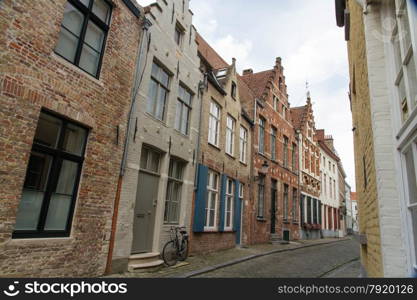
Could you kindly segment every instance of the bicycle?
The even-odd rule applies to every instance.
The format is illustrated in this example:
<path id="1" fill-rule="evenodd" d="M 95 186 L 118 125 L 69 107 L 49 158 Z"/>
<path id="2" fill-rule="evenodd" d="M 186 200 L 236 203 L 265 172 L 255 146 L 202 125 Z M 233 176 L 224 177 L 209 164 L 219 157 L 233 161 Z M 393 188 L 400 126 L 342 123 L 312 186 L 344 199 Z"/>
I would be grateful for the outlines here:
<path id="1" fill-rule="evenodd" d="M 179 261 L 185 261 L 188 256 L 188 234 L 185 227 L 171 227 L 170 232 L 171 240 L 167 242 L 164 246 L 162 253 L 162 257 L 164 261 L 167 266 L 173 266 Z"/>

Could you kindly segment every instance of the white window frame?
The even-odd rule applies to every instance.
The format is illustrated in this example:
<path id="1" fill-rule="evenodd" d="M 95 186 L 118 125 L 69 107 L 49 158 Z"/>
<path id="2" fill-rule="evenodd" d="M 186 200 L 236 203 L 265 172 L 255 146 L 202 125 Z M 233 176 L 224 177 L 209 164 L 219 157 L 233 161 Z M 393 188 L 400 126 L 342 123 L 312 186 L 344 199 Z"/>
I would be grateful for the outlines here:
<path id="1" fill-rule="evenodd" d="M 221 117 L 221 107 L 215 101 L 211 101 L 210 105 L 209 122 L 209 124 L 208 143 L 218 148 L 219 146 L 220 127 Z"/>
<path id="2" fill-rule="evenodd" d="M 234 213 L 233 215 L 234 205 L 234 196 L 235 188 L 233 180 L 229 178 L 227 178 L 226 183 L 226 188 L 225 209 L 225 214 L 224 227 L 225 231 L 232 231 L 233 229 L 233 221 Z M 228 224 L 229 221 L 229 226 Z"/>
<path id="3" fill-rule="evenodd" d="M 241 162 L 245 164 L 247 163 L 247 154 L 248 136 L 248 131 L 245 127 L 241 126 L 240 129 L 240 158 L 239 156 L 240 162 Z"/>
<path id="4" fill-rule="evenodd" d="M 235 147 L 235 135 L 236 121 L 232 116 L 228 115 L 227 115 L 226 124 L 226 144 L 225 149 L 226 153 L 233 157 L 234 157 Z"/>
<path id="5" fill-rule="evenodd" d="M 244 185 L 243 183 L 239 183 L 239 198 L 243 200 L 244 196 Z"/>
<path id="6" fill-rule="evenodd" d="M 205 207 L 205 219 L 204 230 L 207 231 L 216 231 L 217 229 L 217 218 L 218 216 L 217 212 L 218 210 L 219 194 L 220 174 L 216 172 L 209 170 L 208 174 L 207 187 L 207 199 Z M 213 225 L 209 225 L 210 215 L 211 212 L 214 213 L 214 218 Z M 212 196 L 214 193 L 215 197 L 214 209 L 211 209 L 210 201 L 212 200 Z M 216 178 L 217 176 L 217 178 L 216 182 L 214 182 L 214 178 Z M 215 186 L 214 183 L 216 183 L 217 184 Z"/>

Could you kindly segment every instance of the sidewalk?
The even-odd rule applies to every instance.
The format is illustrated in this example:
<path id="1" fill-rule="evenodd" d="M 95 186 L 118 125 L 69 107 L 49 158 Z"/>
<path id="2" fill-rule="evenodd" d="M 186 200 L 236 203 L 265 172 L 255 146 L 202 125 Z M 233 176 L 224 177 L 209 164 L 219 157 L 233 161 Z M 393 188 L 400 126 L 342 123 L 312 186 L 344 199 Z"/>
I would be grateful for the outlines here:
<path id="1" fill-rule="evenodd" d="M 244 248 L 236 248 L 205 254 L 201 254 L 189 257 L 186 262 L 179 262 L 176 266 L 170 267 L 162 267 L 150 270 L 142 270 L 134 272 L 128 272 L 121 274 L 115 274 L 107 277 L 116 278 L 187 278 L 215 270 L 223 267 L 259 257 L 279 252 L 291 251 L 297 249 L 342 241 L 349 239 L 350 238 L 344 238 L 340 239 L 328 239 L 301 241 L 292 242 L 289 244 L 284 245 L 278 244 L 275 245 L 271 244 L 251 245 Z"/>

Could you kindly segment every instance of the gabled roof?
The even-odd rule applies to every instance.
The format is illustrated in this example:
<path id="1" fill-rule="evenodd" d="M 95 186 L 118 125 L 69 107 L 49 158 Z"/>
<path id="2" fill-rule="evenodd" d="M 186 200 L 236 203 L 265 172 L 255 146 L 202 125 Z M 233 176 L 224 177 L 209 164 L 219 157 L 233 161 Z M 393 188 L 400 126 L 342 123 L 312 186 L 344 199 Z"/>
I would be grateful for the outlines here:
<path id="1" fill-rule="evenodd" d="M 262 97 L 269 82 L 273 77 L 274 75 L 274 69 L 270 69 L 272 70 L 269 70 L 257 73 L 243 75 L 242 78 L 251 90 L 252 90 L 254 95 L 258 98 L 262 98 Z"/>
<path id="2" fill-rule="evenodd" d="M 301 129 L 303 122 L 305 119 L 307 115 L 308 111 L 308 107 L 306 104 L 305 106 L 299 107 L 290 108 L 290 112 L 292 120 L 293 125 L 296 130 L 297 130 Z"/>
<path id="3" fill-rule="evenodd" d="M 255 97 L 254 93 L 252 91 L 243 79 L 242 76 L 238 75 L 237 78 L 237 83 L 239 92 L 239 96 L 242 102 L 251 103 L 254 101 Z"/>
<path id="4" fill-rule="evenodd" d="M 230 67 L 222 57 L 206 42 L 198 32 L 197 32 L 196 36 L 196 40 L 198 47 L 198 51 L 200 55 L 210 66 L 213 70 L 223 69 L 226 68 Z"/>

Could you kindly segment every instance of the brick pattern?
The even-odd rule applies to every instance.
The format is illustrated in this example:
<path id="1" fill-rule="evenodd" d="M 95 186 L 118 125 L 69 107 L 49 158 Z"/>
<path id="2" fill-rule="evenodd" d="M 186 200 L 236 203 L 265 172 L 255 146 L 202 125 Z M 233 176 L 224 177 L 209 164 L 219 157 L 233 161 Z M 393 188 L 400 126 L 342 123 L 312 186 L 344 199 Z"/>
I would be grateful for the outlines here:
<path id="1" fill-rule="evenodd" d="M 114 7 L 99 81 L 52 53 L 57 42 L 66 1 L 17 1 L 7 0 L 0 3 L 0 155 L 2 162 L 0 166 L 0 177 L 2 200 L 0 211 L 0 276 L 38 276 L 43 277 L 80 276 L 97 276 L 103 274 L 108 251 L 112 215 L 127 120 L 137 49 L 140 37 L 140 22 L 120 0 L 113 1 Z M 33 139 L 41 108 L 47 109 L 90 127 L 90 131 L 71 234 L 68 239 L 49 239 L 19 240 L 11 239 Z M 117 142 L 117 126 L 121 128 Z"/>
<path id="2" fill-rule="evenodd" d="M 349 0 L 348 3 L 351 14 L 351 40 L 348 44 L 349 59 L 350 65 L 350 75 L 352 79 L 351 88 L 351 101 L 353 120 L 353 125 L 356 129 L 354 135 L 356 183 L 359 211 L 359 226 L 360 234 L 367 235 L 368 245 L 361 248 L 361 260 L 369 276 L 374 277 L 379 277 L 383 276 L 383 271 L 381 251 L 381 243 L 379 221 L 379 211 L 377 197 L 376 175 L 374 155 L 373 134 L 371 120 L 370 96 L 369 94 L 365 39 L 364 26 L 361 7 L 354 1 Z M 367 178 L 367 184 L 365 187 L 365 173 Z"/>

